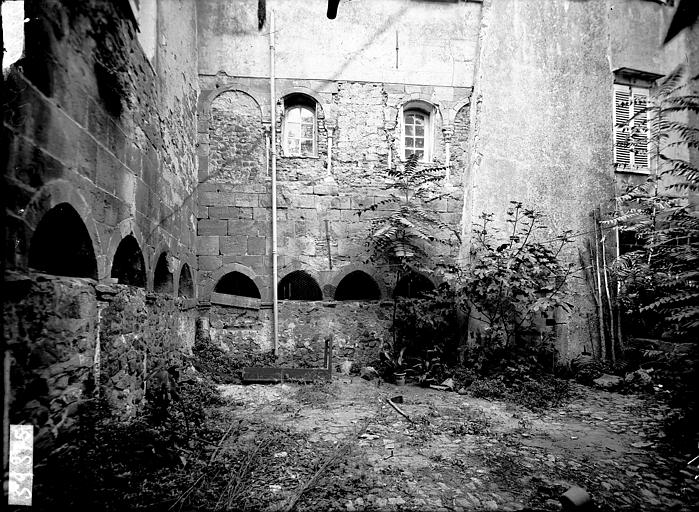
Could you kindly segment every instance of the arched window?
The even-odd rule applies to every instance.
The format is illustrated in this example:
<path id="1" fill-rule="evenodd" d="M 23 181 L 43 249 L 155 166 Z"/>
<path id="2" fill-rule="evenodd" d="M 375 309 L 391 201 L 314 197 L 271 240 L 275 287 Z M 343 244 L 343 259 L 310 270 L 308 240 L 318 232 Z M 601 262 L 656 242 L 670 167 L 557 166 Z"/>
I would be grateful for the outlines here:
<path id="1" fill-rule="evenodd" d="M 278 298 L 281 300 L 308 300 L 306 301 L 322 300 L 322 292 L 317 282 L 307 273 L 301 270 L 292 272 L 284 277 L 279 283 L 278 288 Z"/>
<path id="2" fill-rule="evenodd" d="M 111 277 L 117 279 L 119 284 L 129 285 L 144 288 L 146 283 L 146 277 L 145 262 L 140 248 L 137 241 L 133 235 L 128 235 L 121 240 L 114 257 L 111 272 Z"/>
<path id="3" fill-rule="evenodd" d="M 366 273 L 360 270 L 356 270 L 346 275 L 340 282 L 335 293 L 335 300 L 341 301 L 380 300 L 380 291 L 378 286 L 374 279 Z"/>
<path id="4" fill-rule="evenodd" d="M 97 265 L 95 255 L 90 236 L 80 216 L 69 203 L 60 203 L 45 214 L 37 226 L 30 243 L 29 260 L 29 266 L 43 272 L 56 275 L 97 279 Z"/>
<path id="5" fill-rule="evenodd" d="M 397 284 L 394 290 L 394 298 L 400 297 L 407 298 L 422 298 L 426 292 L 434 291 L 435 287 L 433 283 L 429 279 L 423 275 L 415 272 L 411 272 L 400 279 Z"/>
<path id="6" fill-rule="evenodd" d="M 411 108 L 404 111 L 403 118 L 403 136 L 402 140 L 403 148 L 403 158 L 407 159 L 411 154 L 417 154 L 420 161 L 427 161 L 431 155 L 431 129 L 430 114 L 420 109 Z"/>
<path id="7" fill-rule="evenodd" d="M 244 274 L 237 271 L 233 271 L 223 276 L 218 282 L 215 287 L 214 292 L 217 293 L 232 295 L 260 299 L 261 297 L 259 290 L 254 281 Z"/>
<path id="8" fill-rule="evenodd" d="M 163 252 L 160 256 L 155 267 L 154 276 L 153 288 L 156 293 L 169 294 L 173 294 L 173 286 L 174 280 L 173 275 L 169 267 L 167 253 Z"/>
<path id="9" fill-rule="evenodd" d="M 178 297 L 193 298 L 194 296 L 194 288 L 193 281 L 189 265 L 185 263 L 180 270 L 180 274 L 178 286 Z"/>
<path id="10" fill-rule="evenodd" d="M 285 156 L 317 157 L 317 121 L 315 100 L 301 94 L 294 94 L 286 97 L 284 101 L 283 136 L 283 147 Z"/>

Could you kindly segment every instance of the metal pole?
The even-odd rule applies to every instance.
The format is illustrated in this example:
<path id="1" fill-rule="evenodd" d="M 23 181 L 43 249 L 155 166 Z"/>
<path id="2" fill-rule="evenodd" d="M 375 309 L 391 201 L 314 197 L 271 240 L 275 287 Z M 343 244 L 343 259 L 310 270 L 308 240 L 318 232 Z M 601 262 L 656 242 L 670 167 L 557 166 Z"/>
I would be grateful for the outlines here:
<path id="1" fill-rule="evenodd" d="M 277 254 L 277 187 L 276 164 L 276 102 L 275 79 L 275 14 L 273 9 L 270 14 L 270 100 L 271 106 L 270 110 L 271 120 L 271 192 L 272 214 L 272 282 L 273 314 L 273 352 L 276 357 L 278 350 L 278 291 L 277 287 L 278 279 Z"/>

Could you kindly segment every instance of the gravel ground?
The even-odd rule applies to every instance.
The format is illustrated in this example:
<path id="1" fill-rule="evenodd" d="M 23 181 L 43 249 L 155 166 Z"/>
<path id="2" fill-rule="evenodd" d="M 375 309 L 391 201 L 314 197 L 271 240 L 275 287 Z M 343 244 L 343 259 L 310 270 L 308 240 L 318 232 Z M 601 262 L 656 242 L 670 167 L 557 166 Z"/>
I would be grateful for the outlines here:
<path id="1" fill-rule="evenodd" d="M 242 509 L 285 510 L 292 502 L 297 510 L 417 510 L 454 511 L 477 510 L 561 510 L 558 497 L 573 485 L 585 488 L 601 511 L 672 510 L 681 511 L 698 510 L 699 486 L 682 471 L 688 458 L 666 456 L 660 426 L 668 410 L 641 397 L 604 392 L 573 384 L 573 396 L 566 405 L 538 414 L 512 404 L 412 386 L 401 387 L 339 376 L 330 384 L 226 385 L 219 387 L 229 403 L 217 412 L 218 421 L 245 422 L 245 434 L 221 449 L 222 458 L 267 435 L 272 447 L 248 477 L 249 488 Z M 411 420 L 404 418 L 386 400 L 399 395 L 404 398 L 399 407 Z"/>

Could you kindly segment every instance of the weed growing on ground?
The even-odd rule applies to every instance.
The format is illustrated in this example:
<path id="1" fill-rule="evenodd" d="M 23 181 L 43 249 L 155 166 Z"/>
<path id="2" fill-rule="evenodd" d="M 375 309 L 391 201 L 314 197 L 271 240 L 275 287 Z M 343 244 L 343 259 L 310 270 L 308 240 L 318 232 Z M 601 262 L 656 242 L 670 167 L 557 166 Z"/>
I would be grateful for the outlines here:
<path id="1" fill-rule="evenodd" d="M 545 375 L 536 380 L 529 377 L 509 379 L 503 374 L 496 377 L 475 380 L 468 389 L 471 395 L 477 398 L 491 399 L 507 401 L 523 406 L 533 411 L 540 411 L 559 406 L 567 401 L 570 396 L 570 382 Z"/>
<path id="2" fill-rule="evenodd" d="M 292 398 L 303 405 L 314 406 L 320 406 L 327 403 L 332 398 L 337 398 L 340 394 L 337 384 L 324 381 L 315 381 L 309 384 L 302 384 Z"/>

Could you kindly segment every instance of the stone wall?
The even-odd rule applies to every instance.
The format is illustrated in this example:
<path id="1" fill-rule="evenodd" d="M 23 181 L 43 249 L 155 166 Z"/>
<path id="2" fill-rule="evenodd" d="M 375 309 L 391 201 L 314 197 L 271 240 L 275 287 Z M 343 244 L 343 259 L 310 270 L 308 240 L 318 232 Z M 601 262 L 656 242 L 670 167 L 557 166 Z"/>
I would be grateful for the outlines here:
<path id="1" fill-rule="evenodd" d="M 97 289 L 100 311 L 100 382 L 102 392 L 109 402 L 127 415 L 135 413 L 143 401 L 144 393 L 152 381 L 151 377 L 158 371 L 173 366 L 183 369 L 185 365 L 184 356 L 191 353 L 194 343 L 196 319 L 198 315 L 194 302 L 155 294 L 147 294 L 142 289 L 120 285 L 98 285 Z"/>
<path id="2" fill-rule="evenodd" d="M 391 165 L 395 165 L 396 151 L 389 157 L 389 150 L 396 143 L 399 108 L 412 100 L 420 100 L 436 107 L 432 116 L 434 137 L 433 166 L 445 163 L 447 141 L 454 148 L 450 172 L 441 186 L 443 191 L 450 191 L 455 199 L 434 202 L 431 206 L 443 219 L 457 230 L 461 229 L 464 164 L 464 147 L 468 139 L 468 105 L 471 89 L 375 83 L 280 80 L 276 83 L 280 97 L 277 110 L 278 238 L 279 277 L 298 269 L 307 270 L 321 285 L 337 286 L 337 279 L 350 267 L 359 265 L 379 281 L 390 297 L 389 277 L 384 270 L 365 265 L 368 256 L 365 243 L 371 218 L 387 213 L 383 209 L 358 215 L 363 207 L 376 203 L 386 196 L 384 172 Z M 271 196 L 270 175 L 265 160 L 268 150 L 265 135 L 271 125 L 268 80 L 222 77 L 201 77 L 202 99 L 200 103 L 199 143 L 198 246 L 200 298 L 206 301 L 219 278 L 233 270 L 241 271 L 260 285 L 263 302 L 271 299 Z M 317 102 L 317 157 L 298 157 L 285 155 L 282 140 L 283 97 L 293 92 L 305 93 Z"/>
<path id="3" fill-rule="evenodd" d="M 32 422 L 37 428 L 35 432 L 37 449 L 41 454 L 51 445 L 56 435 L 65 431 L 73 425 L 79 402 L 90 393 L 97 327 L 97 303 L 94 291 L 94 282 L 87 279 L 62 278 L 44 275 L 30 275 L 6 274 L 3 285 L 4 305 L 4 335 L 11 352 L 10 381 L 11 386 L 10 423 Z"/>
<path id="4" fill-rule="evenodd" d="M 166 1 L 158 27 L 160 36 L 156 57 L 150 62 L 137 41 L 137 25 L 131 18 L 129 3 L 98 0 L 67 2 L 44 0 L 26 3 L 25 55 L 11 70 L 6 83 L 7 115 L 4 121 L 2 144 L 3 189 L 6 199 L 8 226 L 4 256 L 10 268 L 26 269 L 34 231 L 46 212 L 61 203 L 68 203 L 78 212 L 90 235 L 97 263 L 97 278 L 110 278 L 112 259 L 122 238 L 132 232 L 141 248 L 151 283 L 154 265 L 161 252 L 168 251 L 176 277 L 183 262 L 197 270 L 193 252 L 195 227 L 193 190 L 196 184 L 195 138 L 197 86 L 193 0 Z"/>
<path id="5" fill-rule="evenodd" d="M 364 302 L 304 301 L 281 301 L 279 305 L 279 341 L 277 365 L 287 367 L 323 367 L 326 337 L 333 335 L 333 366 L 347 360 L 354 362 L 356 369 L 364 365 L 376 363 L 384 340 L 388 336 L 391 323 L 392 303 Z M 254 355 L 272 351 L 271 309 L 256 310 L 230 307 L 212 306 L 209 312 L 211 340 L 237 361 L 251 361 Z"/>
<path id="6" fill-rule="evenodd" d="M 120 285 L 97 285 L 94 280 L 9 272 L 4 279 L 4 334 L 11 352 L 10 382 L 11 388 L 10 421 L 14 423 L 30 421 L 36 426 L 36 443 L 40 451 L 48 449 L 59 435 L 73 426 L 80 403 L 95 396 L 95 378 L 99 375 L 99 394 L 105 397 L 118 415 L 133 416 L 143 402 L 144 376 L 151 375 L 155 370 L 173 365 L 183 366 L 193 346 L 197 313 L 194 301 L 144 293 L 142 289 Z"/>

